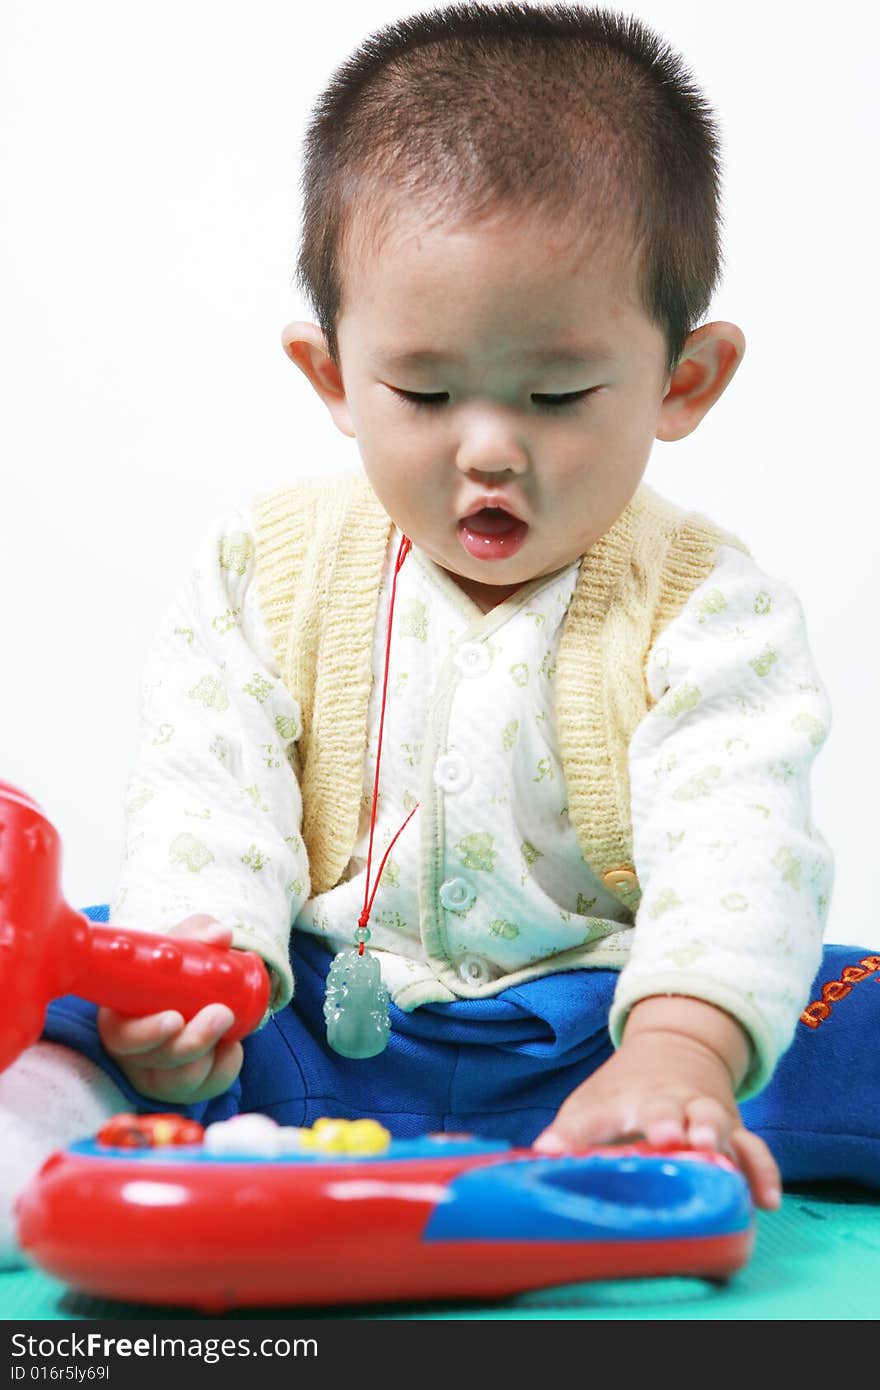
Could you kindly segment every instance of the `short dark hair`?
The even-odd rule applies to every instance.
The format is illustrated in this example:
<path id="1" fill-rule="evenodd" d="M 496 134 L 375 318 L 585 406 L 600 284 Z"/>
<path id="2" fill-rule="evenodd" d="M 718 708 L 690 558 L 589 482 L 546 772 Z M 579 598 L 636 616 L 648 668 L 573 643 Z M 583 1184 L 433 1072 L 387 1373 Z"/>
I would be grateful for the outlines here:
<path id="1" fill-rule="evenodd" d="M 313 308 L 333 361 L 340 366 L 336 328 L 343 305 L 342 269 L 355 210 L 359 227 L 375 211 L 377 237 L 397 209 L 421 208 L 435 223 L 467 225 L 507 212 L 547 214 L 556 226 L 584 235 L 586 228 L 609 230 L 628 218 L 632 245 L 639 255 L 638 293 L 644 312 L 665 334 L 668 373 L 678 364 L 687 336 L 703 320 L 720 275 L 719 134 L 712 112 L 677 53 L 638 19 L 606 9 L 572 4 L 456 3 L 397 21 L 371 35 L 338 67 L 313 107 L 304 142 L 301 239 L 295 278 Z"/>

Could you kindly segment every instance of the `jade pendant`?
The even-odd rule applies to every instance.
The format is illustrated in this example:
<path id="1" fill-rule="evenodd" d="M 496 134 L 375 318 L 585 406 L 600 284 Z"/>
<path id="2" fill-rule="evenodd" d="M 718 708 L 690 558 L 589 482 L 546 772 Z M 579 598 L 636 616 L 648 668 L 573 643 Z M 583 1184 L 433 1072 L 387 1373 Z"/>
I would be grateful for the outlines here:
<path id="1" fill-rule="evenodd" d="M 340 952 L 334 959 L 328 972 L 323 1012 L 327 1028 L 327 1042 L 338 1054 L 352 1058 L 368 1058 L 381 1052 L 386 1046 L 390 1030 L 387 991 L 382 981 L 378 961 L 369 953 L 360 954 L 356 948 Z"/>

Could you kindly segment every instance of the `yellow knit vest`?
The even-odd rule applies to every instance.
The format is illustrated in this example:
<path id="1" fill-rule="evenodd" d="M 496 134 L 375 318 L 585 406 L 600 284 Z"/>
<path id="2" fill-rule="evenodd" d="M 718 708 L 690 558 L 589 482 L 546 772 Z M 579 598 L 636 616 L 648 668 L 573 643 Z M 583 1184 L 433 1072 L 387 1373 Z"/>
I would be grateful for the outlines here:
<path id="1" fill-rule="evenodd" d="M 364 785 L 368 705 L 374 675 L 371 660 L 379 591 L 393 524 L 362 472 L 295 483 L 254 500 L 257 585 L 264 617 L 285 684 L 300 705 L 303 720 L 297 759 L 303 802 L 303 837 L 308 854 L 313 895 L 328 891 L 341 879 L 356 843 Z M 558 648 L 555 684 L 557 731 L 568 796 L 568 812 L 588 866 L 635 916 L 641 893 L 633 867 L 628 750 L 635 728 L 653 704 L 645 679 L 646 659 L 657 636 L 681 610 L 691 592 L 710 574 L 720 544 L 749 553 L 743 542 L 701 514 L 685 511 L 642 484 L 620 517 L 582 559 Z"/>

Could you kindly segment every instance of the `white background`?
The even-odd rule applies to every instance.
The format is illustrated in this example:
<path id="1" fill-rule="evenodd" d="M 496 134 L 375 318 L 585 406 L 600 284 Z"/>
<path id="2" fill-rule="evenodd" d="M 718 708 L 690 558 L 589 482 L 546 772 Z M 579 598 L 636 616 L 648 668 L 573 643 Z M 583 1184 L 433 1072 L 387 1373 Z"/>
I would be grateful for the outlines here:
<path id="1" fill-rule="evenodd" d="M 282 326 L 308 311 L 291 285 L 298 235 L 301 140 L 310 108 L 334 68 L 374 29 L 427 6 L 329 0 L 314 8 L 280 0 L 154 0 L 148 7 L 109 0 L 5 0 L 0 15 L 0 603 L 0 777 L 20 784 L 39 800 L 63 836 L 65 894 L 76 906 L 108 898 L 121 845 L 123 794 L 135 743 L 141 667 L 152 631 L 211 519 L 257 491 L 317 470 L 340 471 L 358 466 L 356 444 L 343 438 L 279 344 Z M 697 507 L 746 539 L 759 565 L 792 585 L 804 603 L 812 649 L 835 708 L 832 733 L 815 766 L 814 819 L 835 851 L 837 868 L 828 939 L 877 945 L 880 935 L 872 882 L 880 759 L 877 749 L 878 629 L 877 271 L 878 10 L 855 0 L 833 5 L 750 0 L 712 8 L 702 0 L 646 0 L 616 7 L 642 18 L 681 53 L 722 123 L 725 275 L 709 316 L 738 323 L 747 335 L 747 356 L 727 392 L 692 437 L 654 448 L 645 481 L 683 504 Z"/>

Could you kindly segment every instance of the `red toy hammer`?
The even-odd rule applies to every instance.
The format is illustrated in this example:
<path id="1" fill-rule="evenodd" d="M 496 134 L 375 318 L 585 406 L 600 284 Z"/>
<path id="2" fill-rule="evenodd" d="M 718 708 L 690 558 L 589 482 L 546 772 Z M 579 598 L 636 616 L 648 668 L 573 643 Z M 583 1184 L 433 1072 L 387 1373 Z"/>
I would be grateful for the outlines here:
<path id="1" fill-rule="evenodd" d="M 237 1018 L 224 1040 L 238 1040 L 257 1027 L 268 1006 L 270 987 L 267 969 L 255 953 L 108 925 L 96 925 L 66 903 L 60 890 L 60 837 L 37 805 L 26 793 L 0 780 L 0 1072 L 41 1036 L 48 1002 L 68 992 L 126 1014 L 147 1014 L 171 1008 L 188 1020 L 209 1003 L 227 1003 Z"/>

